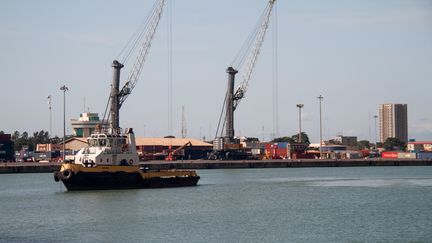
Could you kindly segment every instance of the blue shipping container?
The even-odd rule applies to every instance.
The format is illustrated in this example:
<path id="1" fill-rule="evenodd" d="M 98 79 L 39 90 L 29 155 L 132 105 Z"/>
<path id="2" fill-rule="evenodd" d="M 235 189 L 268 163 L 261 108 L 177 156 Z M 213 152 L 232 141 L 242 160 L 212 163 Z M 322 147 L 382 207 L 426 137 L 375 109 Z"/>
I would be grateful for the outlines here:
<path id="1" fill-rule="evenodd" d="M 277 143 L 277 148 L 287 148 L 288 146 L 288 142 L 281 142 Z"/>
<path id="2" fill-rule="evenodd" d="M 432 152 L 420 152 L 422 153 L 418 153 L 417 156 L 418 159 L 432 159 Z"/>

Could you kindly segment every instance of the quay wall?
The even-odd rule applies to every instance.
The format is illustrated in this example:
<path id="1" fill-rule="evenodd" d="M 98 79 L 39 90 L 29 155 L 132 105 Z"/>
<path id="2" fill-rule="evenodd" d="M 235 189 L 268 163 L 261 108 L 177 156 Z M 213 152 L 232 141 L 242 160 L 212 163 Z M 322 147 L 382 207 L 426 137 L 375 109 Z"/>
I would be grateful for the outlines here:
<path id="1" fill-rule="evenodd" d="M 432 160 L 412 159 L 364 159 L 328 160 L 306 159 L 304 160 L 252 160 L 230 161 L 197 160 L 171 161 L 151 161 L 141 162 L 141 167 L 147 167 L 150 169 L 229 169 L 252 168 L 294 168 L 317 167 L 338 167 L 361 166 L 432 166 Z M 13 173 L 44 173 L 53 172 L 60 169 L 61 164 L 53 162 L 51 163 L 0 163 L 0 174 Z"/>
<path id="2" fill-rule="evenodd" d="M 360 159 L 356 160 L 352 159 L 342 160 L 322 160 L 312 159 L 310 160 L 263 160 L 225 161 L 213 161 L 209 160 L 189 161 L 161 161 L 143 162 L 142 165 L 152 169 L 173 169 L 171 168 L 180 169 L 228 169 L 251 168 L 292 168 L 315 167 L 339 167 L 362 166 L 432 166 L 432 160 L 406 159 Z"/>

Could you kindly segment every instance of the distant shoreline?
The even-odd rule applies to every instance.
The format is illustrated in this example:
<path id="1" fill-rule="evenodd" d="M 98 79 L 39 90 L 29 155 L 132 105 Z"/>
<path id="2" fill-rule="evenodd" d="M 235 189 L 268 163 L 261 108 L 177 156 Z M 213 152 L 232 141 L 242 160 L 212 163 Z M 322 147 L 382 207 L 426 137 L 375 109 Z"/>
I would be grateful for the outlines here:
<path id="1" fill-rule="evenodd" d="M 203 160 L 153 161 L 145 161 L 140 163 L 142 167 L 147 167 L 150 169 L 230 169 L 253 168 L 299 168 L 322 167 L 344 167 L 367 166 L 432 166 L 432 160 L 412 159 L 336 159 L 338 160 L 328 159 L 321 160 L 315 159 L 303 159 L 299 160 L 241 160 L 237 161 Z M 49 173 L 60 169 L 61 163 L 51 162 L 44 163 L 30 162 L 24 162 L 20 163 L 0 163 L 0 174 L 29 173 Z"/>

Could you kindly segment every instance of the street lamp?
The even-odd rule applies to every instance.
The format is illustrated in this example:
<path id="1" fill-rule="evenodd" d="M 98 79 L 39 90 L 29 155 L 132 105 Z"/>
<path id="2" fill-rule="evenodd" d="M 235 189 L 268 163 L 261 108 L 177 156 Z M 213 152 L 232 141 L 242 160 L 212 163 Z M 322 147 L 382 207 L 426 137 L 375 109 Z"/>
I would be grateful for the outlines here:
<path id="1" fill-rule="evenodd" d="M 52 99 L 51 95 L 48 95 L 47 100 L 48 98 L 49 112 L 49 130 L 50 128 L 49 133 L 49 137 L 53 136 L 52 135 Z"/>
<path id="2" fill-rule="evenodd" d="M 65 113 L 66 103 L 65 94 L 68 90 L 68 87 L 66 85 L 62 85 L 64 86 L 60 87 L 60 90 L 63 91 L 63 101 L 64 105 L 63 114 L 63 163 L 65 160 L 65 140 L 66 134 L 65 136 L 66 130 Z"/>
<path id="3" fill-rule="evenodd" d="M 301 132 L 302 134 L 301 129 L 301 110 L 304 106 L 304 104 L 299 104 L 295 105 L 299 108 L 299 129 L 298 142 L 301 143 L 302 143 Z"/>
<path id="4" fill-rule="evenodd" d="M 321 95 L 318 97 L 317 97 L 319 100 L 319 107 L 320 123 L 320 145 L 319 149 L 320 153 L 320 159 L 322 159 L 322 101 L 324 97 Z"/>
<path id="5" fill-rule="evenodd" d="M 373 117 L 375 121 L 375 148 L 377 148 L 377 120 L 378 116 L 376 115 L 373 116 Z"/>

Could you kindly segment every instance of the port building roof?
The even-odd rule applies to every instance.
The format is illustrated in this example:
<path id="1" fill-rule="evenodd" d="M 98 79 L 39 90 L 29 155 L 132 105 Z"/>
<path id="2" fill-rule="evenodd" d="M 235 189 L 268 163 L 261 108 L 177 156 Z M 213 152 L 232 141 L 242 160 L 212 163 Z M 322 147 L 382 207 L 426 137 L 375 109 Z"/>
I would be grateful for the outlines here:
<path id="1" fill-rule="evenodd" d="M 137 137 L 136 140 L 136 145 L 139 146 L 181 146 L 189 142 L 191 142 L 192 146 L 210 147 L 214 146 L 211 144 L 197 139 L 189 138 L 141 138 Z"/>

